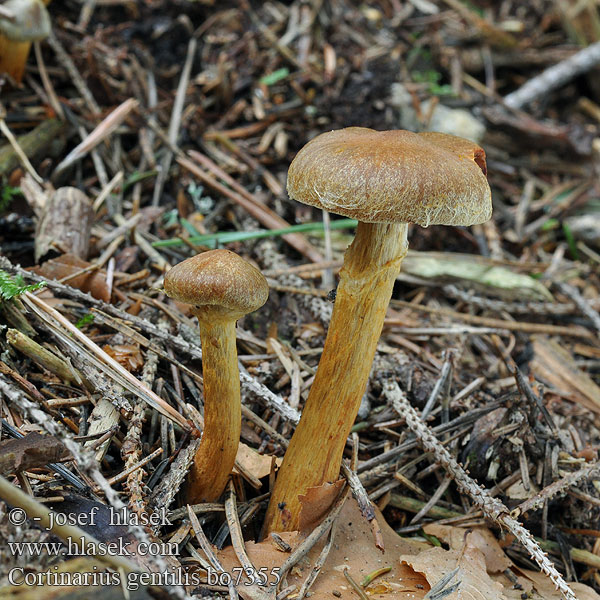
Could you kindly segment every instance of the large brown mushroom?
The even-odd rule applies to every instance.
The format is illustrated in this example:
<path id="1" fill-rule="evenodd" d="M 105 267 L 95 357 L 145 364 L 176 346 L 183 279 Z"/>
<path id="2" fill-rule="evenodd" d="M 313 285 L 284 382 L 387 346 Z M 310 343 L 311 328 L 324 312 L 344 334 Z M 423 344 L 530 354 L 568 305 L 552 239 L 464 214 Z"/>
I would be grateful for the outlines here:
<path id="1" fill-rule="evenodd" d="M 199 254 L 176 265 L 165 275 L 164 288 L 167 295 L 179 301 L 193 305 L 193 311 L 198 320 L 201 338 L 204 391 L 204 428 L 202 438 L 188 477 L 188 501 L 192 503 L 214 501 L 220 496 L 225 487 L 235 461 L 240 439 L 241 423 L 240 387 L 236 345 L 235 322 L 243 316 L 258 309 L 266 302 L 268 295 L 268 284 L 261 272 L 248 262 L 229 250 L 218 249 Z"/>
<path id="2" fill-rule="evenodd" d="M 297 529 L 300 506 L 298 497 L 310 487 L 337 480 L 344 447 L 364 393 L 387 308 L 407 245 L 408 224 L 470 225 L 484 222 L 491 217 L 491 194 L 486 177 L 485 153 L 479 146 L 462 138 L 439 133 L 416 134 L 406 131 L 375 131 L 367 128 L 352 127 L 319 135 L 301 149 L 289 168 L 287 189 L 291 198 L 359 221 L 355 238 L 345 254 L 333 312 L 321 360 L 300 421 L 288 447 L 273 490 L 265 522 L 265 532 Z"/>

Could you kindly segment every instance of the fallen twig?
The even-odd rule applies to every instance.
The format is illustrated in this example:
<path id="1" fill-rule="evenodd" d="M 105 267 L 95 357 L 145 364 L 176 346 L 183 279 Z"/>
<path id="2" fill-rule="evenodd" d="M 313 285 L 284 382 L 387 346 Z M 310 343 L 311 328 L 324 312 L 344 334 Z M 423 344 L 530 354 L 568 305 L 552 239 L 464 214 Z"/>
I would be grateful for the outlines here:
<path id="1" fill-rule="evenodd" d="M 516 519 L 522 514 L 529 511 L 538 509 L 547 501 L 551 499 L 556 495 L 564 492 L 581 481 L 586 479 L 597 473 L 600 469 L 600 465 L 596 462 L 581 467 L 576 471 L 569 473 L 562 478 L 550 484 L 533 496 L 524 501 L 511 511 L 511 516 Z"/>
<path id="2" fill-rule="evenodd" d="M 504 102 L 509 108 L 518 109 L 542 97 L 547 96 L 549 92 L 561 86 L 582 74 L 592 69 L 600 63 L 600 41 L 590 45 L 555 65 L 548 68 L 513 92 L 504 97 Z"/>
<path id="3" fill-rule="evenodd" d="M 600 333 L 600 315 L 581 294 L 575 287 L 565 283 L 558 283 L 557 285 L 561 292 L 568 296 L 585 316 L 591 321 L 595 329 Z"/>
<path id="4" fill-rule="evenodd" d="M 423 422 L 405 397 L 395 380 L 387 380 L 383 388 L 383 392 L 397 412 L 405 418 L 407 424 L 416 436 L 425 450 L 433 453 L 436 461 L 443 466 L 456 482 L 460 489 L 469 496 L 487 517 L 509 530 L 520 542 L 536 562 L 542 571 L 550 578 L 557 588 L 567 600 L 577 600 L 576 596 L 564 580 L 551 561 L 547 557 L 528 530 L 512 517 L 508 508 L 499 500 L 491 496 L 488 491 L 474 481 L 436 438 Z"/>
<path id="5" fill-rule="evenodd" d="M 87 306 L 91 306 L 133 325 L 153 338 L 161 341 L 175 350 L 178 355 L 182 354 L 193 359 L 201 359 L 202 355 L 200 346 L 162 330 L 148 320 L 134 316 L 100 300 L 96 300 L 89 295 L 76 289 L 53 280 L 47 280 L 21 268 L 14 265 L 4 257 L 0 256 L 0 268 L 12 273 L 16 273 L 28 280 L 36 282 L 45 282 L 48 288 L 59 295 L 76 300 Z M 240 369 L 240 375 L 242 387 L 251 392 L 270 408 L 274 410 L 290 423 L 295 425 L 299 421 L 300 413 L 281 398 L 249 374 L 245 369 Z M 167 356 L 155 345 L 146 340 L 145 344 L 162 357 Z M 140 338 L 135 339 L 141 343 Z"/>
<path id="6" fill-rule="evenodd" d="M 22 297 L 25 304 L 53 329 L 57 336 L 67 336 L 67 332 L 84 347 L 110 368 L 107 373 L 126 389 L 142 399 L 166 417 L 176 423 L 185 431 L 190 430 L 190 425 L 180 414 L 117 362 L 86 336 L 81 331 L 54 309 L 30 292 L 25 292 Z"/>

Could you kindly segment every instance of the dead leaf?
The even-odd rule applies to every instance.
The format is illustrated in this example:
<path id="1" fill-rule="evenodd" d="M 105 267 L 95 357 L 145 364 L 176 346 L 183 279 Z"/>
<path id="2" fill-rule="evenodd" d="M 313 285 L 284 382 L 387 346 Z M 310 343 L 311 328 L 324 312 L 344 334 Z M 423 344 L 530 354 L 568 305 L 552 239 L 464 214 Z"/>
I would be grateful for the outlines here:
<path id="1" fill-rule="evenodd" d="M 91 263 L 82 260 L 71 254 L 65 254 L 45 262 L 41 265 L 31 270 L 35 273 L 49 279 L 61 279 L 68 276 L 73 275 L 81 270 L 91 266 Z M 93 271 L 73 277 L 66 282 L 69 286 L 79 289 L 83 292 L 89 292 L 95 298 L 106 302 L 110 302 L 110 296 L 105 276 L 101 271 Z"/>
<path id="2" fill-rule="evenodd" d="M 127 272 L 137 259 L 139 252 L 139 246 L 128 246 L 115 255 L 115 271 L 123 273 Z"/>
<path id="3" fill-rule="evenodd" d="M 244 469 L 252 474 L 258 479 L 268 476 L 271 470 L 272 455 L 262 455 L 252 448 L 240 441 L 236 458 L 236 462 L 240 464 Z M 276 463 L 278 466 L 282 463 L 282 458 L 276 458 Z"/>
<path id="4" fill-rule="evenodd" d="M 57 462 L 68 456 L 69 452 L 59 440 L 51 436 L 33 432 L 19 439 L 11 439 L 0 442 L 0 473 L 4 476 L 33 468 L 43 467 L 50 463 Z"/>
<path id="5" fill-rule="evenodd" d="M 124 368 L 133 373 L 138 371 L 144 366 L 144 360 L 138 344 L 116 344 L 110 345 L 106 344 L 102 348 L 105 352 L 114 359 L 121 364 Z"/>
<path id="6" fill-rule="evenodd" d="M 595 412 L 600 414 L 600 387 L 585 373 L 578 368 L 571 354 L 558 343 L 544 336 L 533 336 L 533 343 L 534 358 L 530 364 L 535 377 L 548 383 L 568 396 L 574 401 Z"/>
<path id="7" fill-rule="evenodd" d="M 465 254 L 455 253 L 415 252 L 409 251 L 402 264 L 403 272 L 412 275 L 441 282 L 450 282 L 468 286 L 486 294 L 494 294 L 508 300 L 552 300 L 552 295 L 541 282 L 527 275 L 515 272 L 505 267 L 496 265 L 490 260 L 482 257 Z"/>
<path id="8" fill-rule="evenodd" d="M 434 586 L 437 582 L 457 568 L 458 572 L 448 585 L 460 582 L 458 589 L 444 598 L 448 600 L 506 600 L 502 584 L 492 580 L 486 569 L 485 556 L 477 547 L 468 541 L 468 534 L 462 550 L 456 550 L 452 548 L 448 550 L 438 547 L 431 548 L 414 556 L 404 556 L 399 559 L 412 567 L 416 573 L 424 575 L 430 587 Z"/>
<path id="9" fill-rule="evenodd" d="M 311 531 L 322 521 L 337 498 L 344 484 L 345 480 L 339 480 L 334 483 L 326 483 L 320 486 L 308 488 L 306 494 L 299 496 L 301 506 L 299 518 L 299 529 L 301 533 L 305 534 Z"/>
<path id="10" fill-rule="evenodd" d="M 518 500 L 520 501 L 527 500 L 540 491 L 538 486 L 532 481 L 530 481 L 529 486 L 529 490 L 526 489 L 521 479 L 513 484 L 509 486 L 506 490 L 506 496 L 512 500 Z"/>
<path id="11" fill-rule="evenodd" d="M 369 574 L 388 565 L 393 569 L 374 582 L 373 587 L 378 586 L 371 597 L 378 600 L 386 600 L 396 596 L 400 592 L 405 592 L 407 598 L 418 600 L 423 598 L 429 588 L 424 577 L 399 561 L 399 557 L 414 554 L 429 546 L 424 543 L 402 538 L 386 524 L 382 515 L 377 510 L 377 518 L 382 526 L 382 532 L 387 553 L 383 554 L 375 546 L 370 525 L 361 515 L 357 503 L 353 498 L 348 498 L 338 518 L 336 531 L 331 550 L 325 563 L 311 590 L 311 600 L 331 600 L 333 591 L 340 592 L 340 600 L 356 600 L 356 595 L 343 574 L 346 567 L 352 577 L 358 584 Z M 269 573 L 281 566 L 288 556 L 270 538 L 260 543 L 246 542 L 246 549 L 256 569 L 266 568 Z M 325 543 L 324 538 L 287 576 L 288 583 L 299 588 L 310 572 L 318 555 Z M 219 552 L 218 557 L 227 572 L 235 568 L 239 570 L 239 564 L 231 546 Z M 297 531 L 278 534 L 294 548 L 304 539 Z M 245 592 L 243 584 L 238 587 L 241 594 Z M 275 583 L 275 578 L 271 577 L 268 583 Z"/>
<path id="12" fill-rule="evenodd" d="M 467 534 L 468 536 L 468 543 L 477 548 L 483 555 L 485 559 L 486 568 L 489 573 L 499 573 L 504 571 L 512 566 L 512 562 L 503 551 L 493 533 L 483 527 L 478 527 L 471 529 L 467 529 L 431 523 L 424 526 L 423 529 L 427 534 L 433 535 L 445 542 L 453 549 L 460 551 L 465 544 Z"/>
<path id="13" fill-rule="evenodd" d="M 488 453 L 491 446 L 498 437 L 498 427 L 506 413 L 507 409 L 502 406 L 481 417 L 475 422 L 468 442 L 461 452 L 463 461 L 468 462 L 469 469 L 473 477 L 478 478 L 486 478 L 489 466 L 489 460 Z"/>
<path id="14" fill-rule="evenodd" d="M 165 211 L 164 207 L 151 206 L 147 206 L 140 209 L 139 214 L 141 214 L 141 219 L 136 229 L 139 229 L 148 232 L 150 228 L 158 222 L 160 217 Z"/>
<path id="15" fill-rule="evenodd" d="M 551 580 L 542 573 L 514 567 L 518 572 L 532 582 L 534 591 L 544 600 L 559 600 L 563 597 L 555 588 Z M 590 587 L 581 583 L 569 582 L 569 585 L 574 592 L 578 600 L 600 600 L 600 595 Z"/>
<path id="16" fill-rule="evenodd" d="M 523 592 L 530 593 L 529 600 L 561 600 L 561 595 L 544 575 L 516 569 L 508 558 L 504 556 L 494 535 L 483 528 L 469 530 L 431 524 L 426 526 L 427 531 L 447 541 L 451 546 L 449 550 L 401 537 L 387 524 L 378 510 L 376 516 L 381 524 L 386 551 L 383 555 L 375 546 L 369 524 L 362 516 L 354 498 L 348 498 L 338 518 L 336 531 L 330 553 L 311 590 L 313 600 L 331 600 L 333 591 L 340 600 L 356 600 L 357 596 L 344 576 L 345 568 L 358 584 L 368 575 L 384 567 L 392 567 L 391 571 L 376 579 L 368 589 L 370 599 L 389 600 L 396 597 L 419 600 L 444 576 L 459 567 L 459 572 L 449 583 L 461 582 L 459 589 L 444 598 L 452 600 L 521 600 Z M 275 573 L 288 557 L 270 538 L 260 543 L 247 542 L 245 547 L 256 570 L 263 568 L 270 574 Z M 325 543 L 323 538 L 300 563 L 288 574 L 287 582 L 298 590 L 312 569 L 316 559 Z M 218 557 L 227 573 L 239 573 L 240 566 L 233 550 L 230 546 L 218 552 Z M 600 600 L 600 596 L 583 584 L 571 584 L 579 600 Z M 298 531 L 278 534 L 294 549 L 304 538 Z M 257 596 L 248 593 L 247 579 L 242 578 L 238 590 L 243 598 L 256 600 Z M 522 587 L 515 588 L 514 583 L 499 569 L 512 568 Z M 276 575 L 270 575 L 269 584 L 276 584 Z"/>
<path id="17" fill-rule="evenodd" d="M 422 528 L 429 534 L 434 535 L 449 545 L 452 550 L 460 553 L 464 547 L 470 547 L 476 549 L 483 556 L 487 573 L 495 583 L 503 587 L 502 596 L 508 600 L 520 600 L 524 591 L 530 600 L 562 600 L 562 595 L 555 588 L 551 580 L 542 573 L 518 568 L 512 562 L 504 553 L 500 543 L 490 531 L 482 527 L 471 529 L 465 529 L 431 523 Z M 600 600 L 599 596 L 588 586 L 569 583 L 577 596 L 578 600 Z M 510 568 L 518 578 L 519 587 L 515 588 L 514 583 L 503 573 Z M 465 600 L 469 598 L 468 594 L 463 597 Z"/>
<path id="18" fill-rule="evenodd" d="M 305 340 L 310 340 L 316 337 L 321 337 L 325 335 L 325 330 L 322 324 L 318 322 L 303 323 L 298 338 Z"/>

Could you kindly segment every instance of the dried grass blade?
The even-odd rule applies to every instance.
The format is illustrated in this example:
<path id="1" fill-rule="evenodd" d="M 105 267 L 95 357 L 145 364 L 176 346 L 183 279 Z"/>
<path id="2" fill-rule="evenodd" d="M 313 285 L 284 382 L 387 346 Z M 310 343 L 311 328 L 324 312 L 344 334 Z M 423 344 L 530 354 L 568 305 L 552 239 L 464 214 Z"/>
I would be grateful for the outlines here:
<path id="1" fill-rule="evenodd" d="M 55 330 L 63 329 L 108 367 L 107 375 L 116 381 L 126 389 L 154 408 L 167 418 L 176 423 L 185 431 L 190 431 L 190 426 L 183 416 L 135 377 L 99 347 L 57 311 L 40 299 L 29 292 L 25 292 L 22 297 L 23 301 L 43 320 Z"/>
<path id="2" fill-rule="evenodd" d="M 54 174 L 62 172 L 74 163 L 82 158 L 99 144 L 103 140 L 110 135 L 139 104 L 137 100 L 133 98 L 129 98 L 121 104 L 114 110 L 79 144 L 62 160 L 56 168 Z"/>

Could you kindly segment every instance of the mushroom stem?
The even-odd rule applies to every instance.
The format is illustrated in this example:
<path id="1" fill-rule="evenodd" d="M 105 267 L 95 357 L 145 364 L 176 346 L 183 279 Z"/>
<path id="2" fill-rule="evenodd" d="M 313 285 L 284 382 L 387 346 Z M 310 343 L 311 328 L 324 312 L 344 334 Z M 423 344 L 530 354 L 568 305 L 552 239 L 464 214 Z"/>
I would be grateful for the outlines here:
<path id="1" fill-rule="evenodd" d="M 199 322 L 203 356 L 204 396 L 204 431 L 188 479 L 188 500 L 193 503 L 217 500 L 225 488 L 238 451 L 241 428 L 241 411 L 240 388 L 236 346 L 235 322 L 243 316 L 260 308 L 268 298 L 268 283 L 259 270 L 233 252 L 223 249 L 216 249 L 188 258 L 169 270 L 165 276 L 164 289 L 169 297 L 192 305 Z"/>
<path id="2" fill-rule="evenodd" d="M 22 81 L 32 41 L 45 39 L 50 31 L 50 20 L 46 7 L 51 0 L 9 0 L 1 6 L 0 17 L 0 74 L 7 73 L 18 85 Z"/>
<path id="3" fill-rule="evenodd" d="M 329 329 L 319 366 L 299 423 L 288 447 L 273 490 L 264 525 L 266 532 L 298 529 L 300 505 L 298 496 L 306 493 L 308 488 L 337 480 L 345 444 L 357 414 L 366 386 L 394 284 L 407 249 L 407 224 L 376 224 L 359 222 L 355 239 L 346 252 Z M 315 445 L 323 451 L 315 453 Z"/>
<path id="4" fill-rule="evenodd" d="M 0 34 L 0 73 L 6 73 L 17 83 L 21 83 L 24 74 L 25 68 L 31 45 L 31 41 L 13 41 Z"/>
<path id="5" fill-rule="evenodd" d="M 217 500 L 225 488 L 237 455 L 241 429 L 241 406 L 239 377 L 236 346 L 235 319 L 218 318 L 214 310 L 207 310 L 203 308 L 196 311 L 199 323 L 203 357 L 202 358 L 204 389 L 204 428 L 201 442 L 188 476 L 188 499 L 189 503 L 211 502 Z"/>

